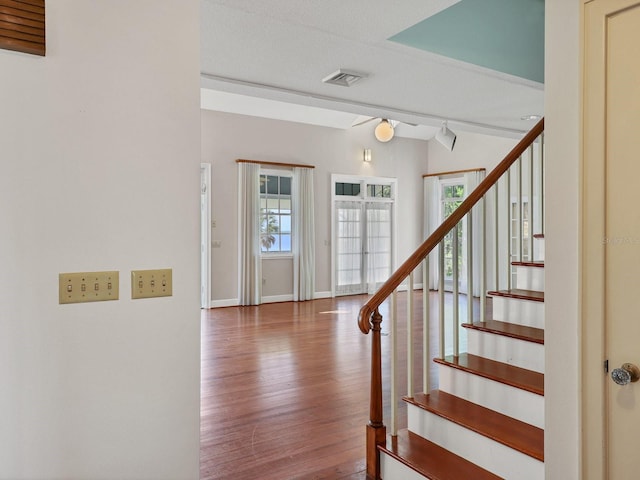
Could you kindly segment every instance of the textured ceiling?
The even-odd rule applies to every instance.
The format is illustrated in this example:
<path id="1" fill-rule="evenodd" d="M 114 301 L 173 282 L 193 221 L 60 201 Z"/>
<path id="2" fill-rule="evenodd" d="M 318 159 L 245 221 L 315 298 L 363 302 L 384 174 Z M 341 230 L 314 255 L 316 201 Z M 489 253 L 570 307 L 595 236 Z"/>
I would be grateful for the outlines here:
<path id="1" fill-rule="evenodd" d="M 522 116 L 543 113 L 543 84 L 387 40 L 458 2 L 451 0 L 407 0 L 391 3 L 385 0 L 203 0 L 201 11 L 201 58 L 202 88 L 227 93 L 225 111 L 231 111 L 238 96 L 270 100 L 276 111 L 278 103 L 287 103 L 352 114 L 355 123 L 357 116 L 379 116 L 436 128 L 446 118 L 452 128 L 516 135 L 531 128 L 533 123 L 521 120 Z M 351 87 L 322 84 L 321 79 L 340 68 L 358 71 L 369 76 Z M 345 128 L 344 116 L 335 128 Z M 255 114 L 260 116 L 262 107 L 257 106 Z M 217 109 L 213 100 L 207 108 Z M 242 114 L 250 112 L 245 104 Z M 374 128 L 369 124 L 360 128 Z"/>

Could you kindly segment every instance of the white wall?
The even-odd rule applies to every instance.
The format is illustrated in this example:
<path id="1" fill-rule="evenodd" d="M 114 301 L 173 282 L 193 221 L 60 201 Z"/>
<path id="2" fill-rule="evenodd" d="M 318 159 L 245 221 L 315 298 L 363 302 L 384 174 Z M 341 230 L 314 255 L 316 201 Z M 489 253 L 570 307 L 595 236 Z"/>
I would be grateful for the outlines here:
<path id="1" fill-rule="evenodd" d="M 580 478 L 580 388 L 579 347 L 580 343 L 579 288 L 579 247 L 580 113 L 580 83 L 581 73 L 579 39 L 581 13 L 580 0 L 546 2 L 545 118 L 546 162 L 545 180 L 546 184 L 545 279 L 546 283 L 545 308 L 546 326 L 545 337 L 546 363 L 545 385 L 546 415 L 545 448 L 546 479 L 576 480 Z"/>
<path id="2" fill-rule="evenodd" d="M 217 226 L 213 230 L 213 240 L 221 241 L 221 247 L 212 249 L 212 297 L 214 305 L 234 303 L 238 299 L 237 284 L 238 255 L 237 246 L 237 167 L 235 160 L 239 158 L 315 165 L 316 225 L 316 292 L 323 294 L 331 290 L 331 245 L 330 179 L 332 173 L 371 176 L 394 177 L 398 179 L 397 224 L 403 226 L 398 238 L 398 262 L 404 261 L 422 241 L 422 175 L 426 173 L 427 141 L 397 138 L 386 144 L 378 143 L 373 136 L 373 126 L 344 130 L 202 110 L 202 162 L 212 164 L 212 213 Z M 263 261 L 263 294 L 292 292 L 289 276 L 269 275 L 270 270 L 281 271 L 282 265 L 268 264 L 274 261 Z M 372 148 L 373 161 L 367 165 L 361 160 L 363 148 Z M 286 284 L 271 285 L 283 279 Z"/>
<path id="3" fill-rule="evenodd" d="M 199 120 L 199 2 L 195 0 L 60 0 L 47 2 L 47 56 L 43 58 L 0 50 L 0 216 L 3 226 L 0 238 L 0 479 L 197 479 L 199 475 Z M 58 306 L 58 272 L 120 270 L 120 301 Z M 173 267 L 174 295 L 168 299 L 130 300 L 130 269 Z"/>

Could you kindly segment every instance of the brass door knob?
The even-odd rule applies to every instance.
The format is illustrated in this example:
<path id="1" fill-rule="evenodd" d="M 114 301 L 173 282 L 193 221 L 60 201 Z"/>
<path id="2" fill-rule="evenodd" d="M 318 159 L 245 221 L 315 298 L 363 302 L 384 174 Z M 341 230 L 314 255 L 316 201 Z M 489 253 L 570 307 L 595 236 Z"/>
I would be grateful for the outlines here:
<path id="1" fill-rule="evenodd" d="M 621 366 L 621 368 L 617 368 L 612 371 L 611 376 L 614 382 L 619 385 L 626 385 L 630 383 L 638 381 L 640 378 L 640 369 L 636 366 L 630 363 L 626 363 Z"/>

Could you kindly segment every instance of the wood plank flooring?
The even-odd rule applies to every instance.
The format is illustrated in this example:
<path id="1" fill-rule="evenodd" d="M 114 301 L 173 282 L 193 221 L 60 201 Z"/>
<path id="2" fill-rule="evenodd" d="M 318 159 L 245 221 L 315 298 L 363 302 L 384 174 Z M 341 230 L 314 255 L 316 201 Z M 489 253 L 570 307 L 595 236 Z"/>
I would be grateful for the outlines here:
<path id="1" fill-rule="evenodd" d="M 366 300 L 366 295 L 308 302 L 269 304 L 258 307 L 235 307 L 203 311 L 202 322 L 201 445 L 201 480 L 225 479 L 365 479 L 365 426 L 368 420 L 370 338 L 360 333 L 357 326 L 357 312 Z"/>
<path id="2" fill-rule="evenodd" d="M 369 410 L 370 336 L 361 334 L 357 326 L 357 313 L 368 297 L 361 295 L 294 303 L 265 304 L 258 307 L 232 307 L 202 311 L 201 420 L 201 480 L 365 479 L 365 431 Z M 383 336 L 383 373 L 385 384 L 385 422 L 389 417 L 389 334 Z M 406 427 L 406 404 L 398 399 L 400 428 Z M 399 360 L 400 385 L 406 384 L 406 361 Z M 387 304 L 380 309 L 383 316 L 383 334 L 389 330 Z M 403 318 L 407 294 L 400 294 L 398 318 Z M 422 341 L 421 326 L 415 325 L 415 342 L 418 352 Z M 421 314 L 421 292 L 415 292 L 416 320 Z M 416 386 L 421 386 L 422 371 L 419 367 L 414 371 Z M 437 382 L 435 364 L 431 363 L 433 383 Z M 432 330 L 432 343 L 438 339 L 437 332 Z M 400 349 L 406 349 L 406 340 L 400 340 Z M 405 339 L 406 333 L 400 328 L 399 339 Z M 437 310 L 437 300 L 433 299 L 432 308 Z M 437 356 L 437 348 L 433 344 L 432 353 Z"/>

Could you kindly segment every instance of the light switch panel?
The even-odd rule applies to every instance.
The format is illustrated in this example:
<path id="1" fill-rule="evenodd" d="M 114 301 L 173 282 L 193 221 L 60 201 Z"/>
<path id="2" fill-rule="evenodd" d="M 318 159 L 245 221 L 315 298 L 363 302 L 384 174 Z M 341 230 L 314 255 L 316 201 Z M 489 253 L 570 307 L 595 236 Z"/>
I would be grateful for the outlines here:
<path id="1" fill-rule="evenodd" d="M 131 272 L 131 291 L 132 299 L 172 296 L 172 269 L 161 269 L 159 270 L 136 270 Z"/>
<path id="2" fill-rule="evenodd" d="M 100 272 L 86 272 L 64 273 L 59 273 L 59 304 L 80 303 L 113 300 L 119 300 L 119 271 L 102 271 Z"/>

